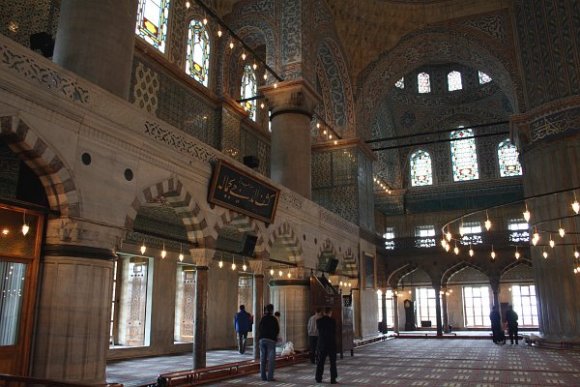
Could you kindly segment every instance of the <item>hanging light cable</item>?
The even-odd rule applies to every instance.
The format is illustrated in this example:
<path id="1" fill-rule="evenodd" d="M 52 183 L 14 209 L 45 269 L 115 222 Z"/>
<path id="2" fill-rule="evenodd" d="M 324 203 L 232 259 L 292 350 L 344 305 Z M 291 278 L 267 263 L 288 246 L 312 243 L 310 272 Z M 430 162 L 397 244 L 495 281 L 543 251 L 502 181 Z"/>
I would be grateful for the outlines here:
<path id="1" fill-rule="evenodd" d="M 232 271 L 235 271 L 237 266 L 236 266 L 235 262 L 235 258 L 233 254 L 232 255 L 232 263 L 231 267 Z"/>
<path id="2" fill-rule="evenodd" d="M 516 245 L 515 250 L 515 258 L 517 261 L 520 257 L 520 254 Z"/>
<path id="3" fill-rule="evenodd" d="M 470 257 L 473 257 L 474 255 L 474 249 L 473 251 L 472 246 L 470 243 L 470 247 L 468 252 Z"/>
<path id="4" fill-rule="evenodd" d="M 496 255 L 495 251 L 494 250 L 493 244 L 492 243 L 492 247 L 490 255 L 492 259 L 495 259 Z"/>
<path id="5" fill-rule="evenodd" d="M 167 253 L 167 251 L 166 251 L 164 242 L 163 241 L 163 245 L 161 253 L 161 258 L 164 259 L 166 257 Z"/>
<path id="6" fill-rule="evenodd" d="M 577 199 L 576 196 L 575 191 L 573 192 L 574 196 L 574 201 L 571 205 L 571 206 L 573 210 L 576 214 L 579 214 L 580 210 L 580 204 Z"/>

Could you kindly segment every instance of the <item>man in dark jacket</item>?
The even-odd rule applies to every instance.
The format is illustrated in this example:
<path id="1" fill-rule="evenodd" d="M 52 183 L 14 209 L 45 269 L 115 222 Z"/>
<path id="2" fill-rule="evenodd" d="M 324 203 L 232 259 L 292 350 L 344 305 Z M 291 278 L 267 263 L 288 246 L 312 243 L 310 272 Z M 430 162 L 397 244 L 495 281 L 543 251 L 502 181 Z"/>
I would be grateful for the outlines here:
<path id="1" fill-rule="evenodd" d="M 259 326 L 260 365 L 260 369 L 261 379 L 265 381 L 274 381 L 274 374 L 276 350 L 276 341 L 279 334 L 279 327 L 278 320 L 273 316 L 274 307 L 272 304 L 268 304 L 265 308 L 265 313 L 260 321 Z M 266 372 L 266 362 L 267 364 L 267 375 Z"/>
<path id="2" fill-rule="evenodd" d="M 497 305 L 493 305 L 492 310 L 490 314 L 490 318 L 492 331 L 492 339 L 494 343 L 499 344 L 505 344 L 505 335 L 501 323 L 501 316 Z"/>
<path id="3" fill-rule="evenodd" d="M 324 364 L 327 356 L 329 357 L 330 365 L 330 370 L 331 384 L 337 384 L 336 351 L 337 353 L 336 336 L 336 321 L 331 317 L 332 313 L 332 309 L 328 307 L 325 307 L 323 316 L 316 321 L 318 333 L 317 349 L 318 357 L 315 379 L 317 383 L 321 383 L 324 369 Z"/>
<path id="4" fill-rule="evenodd" d="M 506 312 L 506 318 L 508 329 L 508 333 L 510 340 L 511 344 L 514 344 L 514 336 L 515 338 L 515 344 L 518 345 L 518 315 L 513 309 L 512 305 L 508 305 L 508 308 Z"/>
<path id="5" fill-rule="evenodd" d="M 245 311 L 245 306 L 240 304 L 239 312 L 234 315 L 234 321 L 235 329 L 238 335 L 238 346 L 240 354 L 244 354 L 248 332 L 250 331 L 252 326 L 251 315 Z"/>

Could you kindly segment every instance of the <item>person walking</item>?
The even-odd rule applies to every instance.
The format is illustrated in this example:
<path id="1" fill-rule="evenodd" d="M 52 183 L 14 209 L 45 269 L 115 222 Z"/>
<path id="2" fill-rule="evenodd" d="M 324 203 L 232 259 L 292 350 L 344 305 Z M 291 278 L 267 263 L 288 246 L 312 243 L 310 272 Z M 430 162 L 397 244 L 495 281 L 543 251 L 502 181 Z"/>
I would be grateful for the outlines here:
<path id="1" fill-rule="evenodd" d="M 236 313 L 234 317 L 234 324 L 238 337 L 238 349 L 240 354 L 244 354 L 245 352 L 247 337 L 248 333 L 252 328 L 252 317 L 249 313 L 245 311 L 245 305 L 239 305 L 239 312 Z"/>
<path id="2" fill-rule="evenodd" d="M 317 320 L 322 316 L 322 308 L 317 308 L 315 313 L 309 318 L 307 325 L 307 330 L 309 338 L 310 358 L 311 363 L 314 364 L 316 363 L 316 353 L 318 337 L 318 332 L 316 324 Z"/>
<path id="3" fill-rule="evenodd" d="M 318 329 L 317 351 L 318 357 L 315 377 L 316 383 L 322 383 L 322 379 L 324 368 L 324 364 L 327 356 L 329 357 L 330 367 L 330 372 L 331 384 L 338 384 L 337 378 L 336 355 L 337 350 L 336 339 L 336 322 L 332 317 L 332 309 L 328 307 L 325 307 L 323 316 L 316 321 L 317 331 Z"/>
<path id="4" fill-rule="evenodd" d="M 278 320 L 273 315 L 274 307 L 272 304 L 268 304 L 265 308 L 265 313 L 260 321 L 258 329 L 259 333 L 260 361 L 260 373 L 262 381 L 274 381 L 274 373 L 276 352 L 276 340 L 279 334 L 279 327 Z"/>
<path id="5" fill-rule="evenodd" d="M 492 339 L 494 343 L 499 344 L 505 344 L 505 335 L 501 323 L 501 316 L 498 309 L 498 305 L 493 305 L 492 310 L 490 314 L 490 318 L 492 331 Z"/>
<path id="6" fill-rule="evenodd" d="M 515 337 L 515 344 L 518 345 L 518 317 L 517 313 L 513 310 L 513 306 L 508 304 L 508 308 L 506 312 L 506 318 L 508 329 L 508 333 L 510 341 L 513 346 L 514 342 Z"/>

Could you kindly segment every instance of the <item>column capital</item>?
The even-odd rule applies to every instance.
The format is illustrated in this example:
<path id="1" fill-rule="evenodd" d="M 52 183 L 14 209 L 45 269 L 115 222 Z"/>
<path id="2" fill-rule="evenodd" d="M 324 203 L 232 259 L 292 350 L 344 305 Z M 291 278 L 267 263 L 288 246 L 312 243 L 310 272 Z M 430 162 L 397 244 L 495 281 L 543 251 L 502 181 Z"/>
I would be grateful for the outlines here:
<path id="1" fill-rule="evenodd" d="M 204 266 L 209 267 L 216 253 L 216 250 L 208 248 L 194 248 L 189 250 L 192 258 L 196 266 Z"/>
<path id="2" fill-rule="evenodd" d="M 68 217 L 50 218 L 47 223 L 46 234 L 46 244 L 56 246 L 79 246 L 86 248 L 92 248 L 98 250 L 103 250 L 116 251 L 125 236 L 126 230 L 121 227 L 106 224 L 88 219 Z"/>
<path id="3" fill-rule="evenodd" d="M 311 117 L 316 106 L 321 101 L 321 97 L 310 84 L 305 80 L 292 80 L 275 84 L 271 84 L 260 88 L 260 92 L 266 96 L 267 102 L 272 110 L 272 118 L 277 115 L 288 112 L 306 115 Z"/>

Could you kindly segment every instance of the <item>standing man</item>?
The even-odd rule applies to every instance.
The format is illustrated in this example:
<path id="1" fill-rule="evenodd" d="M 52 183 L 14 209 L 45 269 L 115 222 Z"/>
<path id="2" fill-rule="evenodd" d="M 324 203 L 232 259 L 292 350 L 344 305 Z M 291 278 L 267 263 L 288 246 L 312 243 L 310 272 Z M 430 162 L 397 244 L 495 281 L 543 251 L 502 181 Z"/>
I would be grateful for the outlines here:
<path id="1" fill-rule="evenodd" d="M 245 311 L 245 306 L 240 304 L 239 308 L 239 312 L 234 315 L 234 321 L 235 329 L 238 335 L 238 348 L 240 354 L 244 354 L 246 345 L 247 336 L 248 332 L 252 329 L 252 316 Z"/>
<path id="2" fill-rule="evenodd" d="M 317 383 L 321 383 L 324 369 L 324 364 L 327 356 L 329 357 L 330 365 L 331 384 L 337 384 L 336 351 L 337 353 L 336 338 L 336 321 L 331 317 L 332 313 L 332 309 L 328 307 L 325 307 L 323 316 L 316 321 L 318 333 L 317 349 L 318 351 L 318 361 L 316 369 L 315 379 Z"/>
<path id="3" fill-rule="evenodd" d="M 260 369 L 261 379 L 264 381 L 275 381 L 274 376 L 276 349 L 276 342 L 279 332 L 279 327 L 278 320 L 273 316 L 274 307 L 271 303 L 265 306 L 265 313 L 259 324 L 259 335 L 260 357 Z M 266 372 L 266 363 L 267 365 L 267 375 Z"/>
<path id="4" fill-rule="evenodd" d="M 492 338 L 494 343 L 499 344 L 505 344 L 505 335 L 502 328 L 501 323 L 501 316 L 497 305 L 493 305 L 492 310 L 490 314 L 490 318 L 492 331 Z"/>
<path id="5" fill-rule="evenodd" d="M 515 337 L 515 344 L 518 345 L 518 315 L 513 309 L 512 305 L 508 305 L 506 313 L 506 318 L 508 329 L 508 333 L 511 344 L 514 344 L 514 335 Z"/>
<path id="6" fill-rule="evenodd" d="M 307 325 L 307 329 L 309 338 L 310 358 L 311 363 L 314 364 L 316 363 L 316 353 L 318 337 L 318 330 L 316 324 L 317 320 L 322 316 L 322 308 L 317 308 L 315 313 L 309 318 Z"/>

